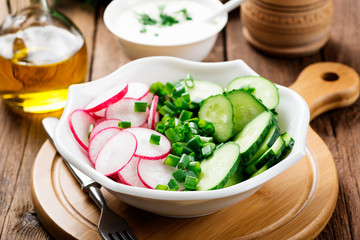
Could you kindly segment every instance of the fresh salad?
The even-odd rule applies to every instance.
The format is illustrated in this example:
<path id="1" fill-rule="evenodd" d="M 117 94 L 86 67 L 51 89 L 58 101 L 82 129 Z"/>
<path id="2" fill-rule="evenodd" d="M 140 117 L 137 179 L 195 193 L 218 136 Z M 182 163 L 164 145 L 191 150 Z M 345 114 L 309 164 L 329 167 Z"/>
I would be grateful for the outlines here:
<path id="1" fill-rule="evenodd" d="M 77 109 L 68 116 L 69 127 L 75 139 L 88 155 L 89 159 L 96 170 L 122 184 L 153 189 L 176 191 L 195 191 L 219 189 L 233 185 L 260 174 L 284 159 L 290 153 L 295 141 L 287 132 L 282 132 L 277 121 L 277 114 L 275 109 L 279 102 L 279 93 L 275 84 L 261 76 L 249 76 L 234 78 L 224 90 L 219 84 L 203 80 L 196 80 L 190 74 L 174 83 L 169 82 L 165 83 L 157 82 L 150 85 L 139 82 L 120 83 L 91 101 L 84 109 Z"/>

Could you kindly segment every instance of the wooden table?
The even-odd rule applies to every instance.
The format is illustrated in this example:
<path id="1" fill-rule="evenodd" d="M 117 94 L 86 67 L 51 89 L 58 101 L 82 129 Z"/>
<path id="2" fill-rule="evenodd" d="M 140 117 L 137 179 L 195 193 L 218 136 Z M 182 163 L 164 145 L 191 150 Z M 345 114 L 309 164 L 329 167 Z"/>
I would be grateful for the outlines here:
<path id="1" fill-rule="evenodd" d="M 0 215 L 0 233 L 1 239 L 52 239 L 39 222 L 31 200 L 30 189 L 30 178 L 32 166 L 37 153 L 47 137 L 41 125 L 42 118 L 50 115 L 59 117 L 60 112 L 56 113 L 21 117 L 10 111 L 1 102 L 0 107 Z M 279 84 L 287 86 L 294 82 L 300 71 L 308 65 L 315 62 L 328 61 L 340 62 L 349 65 L 360 73 L 360 15 L 358 11 L 360 7 L 360 2 L 355 0 L 334 0 L 335 15 L 330 40 L 321 52 L 309 57 L 290 59 L 278 58 L 265 55 L 249 45 L 243 37 L 241 30 L 241 23 L 238 9 L 231 13 L 230 18 L 225 30 L 220 34 L 215 47 L 205 61 L 211 62 L 238 59 L 242 59 L 259 74 Z M 320 116 L 310 123 L 313 128 L 327 144 L 334 157 L 338 171 L 340 188 L 337 205 L 332 217 L 317 239 L 360 239 L 360 103 L 359 99 L 354 105 L 345 108 L 334 110 Z M 58 8 L 75 22 L 84 34 L 89 52 L 89 68 L 88 81 L 95 80 L 108 74 L 129 61 L 124 55 L 118 43 L 104 25 L 102 18 L 104 7 L 94 8 L 74 1 L 70 4 L 61 3 Z M 5 0 L 0 0 L 0 21 L 4 19 L 6 15 Z"/>

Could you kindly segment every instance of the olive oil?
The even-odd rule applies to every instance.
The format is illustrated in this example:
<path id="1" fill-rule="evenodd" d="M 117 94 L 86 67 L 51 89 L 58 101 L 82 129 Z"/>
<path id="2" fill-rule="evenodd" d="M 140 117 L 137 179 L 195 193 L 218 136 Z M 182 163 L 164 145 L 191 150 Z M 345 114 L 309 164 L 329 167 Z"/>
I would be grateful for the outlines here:
<path id="1" fill-rule="evenodd" d="M 0 93 L 5 103 L 12 107 L 20 109 L 25 112 L 38 113 L 59 110 L 65 106 L 68 91 L 68 87 L 72 84 L 81 83 L 85 81 L 87 70 L 87 52 L 84 39 L 81 34 L 75 34 L 56 26 L 50 25 L 43 26 L 32 26 L 16 32 L 0 35 Z"/>

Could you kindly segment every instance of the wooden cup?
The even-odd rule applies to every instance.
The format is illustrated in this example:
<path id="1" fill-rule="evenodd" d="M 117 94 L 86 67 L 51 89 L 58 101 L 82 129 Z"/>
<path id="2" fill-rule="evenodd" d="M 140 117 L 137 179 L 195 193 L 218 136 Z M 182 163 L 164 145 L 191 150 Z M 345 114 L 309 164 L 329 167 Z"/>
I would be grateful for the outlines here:
<path id="1" fill-rule="evenodd" d="M 311 55 L 319 51 L 325 45 L 329 38 L 333 14 L 333 0 L 328 0 L 248 0 L 241 5 L 241 16 L 243 27 L 243 33 L 247 41 L 255 47 L 272 55 L 290 57 L 298 57 Z"/>

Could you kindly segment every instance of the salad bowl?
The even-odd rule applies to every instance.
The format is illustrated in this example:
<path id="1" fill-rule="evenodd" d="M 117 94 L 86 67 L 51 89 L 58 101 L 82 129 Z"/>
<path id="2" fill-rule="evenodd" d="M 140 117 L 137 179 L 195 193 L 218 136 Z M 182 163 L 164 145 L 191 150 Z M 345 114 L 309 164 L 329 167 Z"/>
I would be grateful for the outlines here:
<path id="1" fill-rule="evenodd" d="M 310 114 L 308 106 L 303 98 L 294 91 L 286 87 L 277 85 L 280 97 L 280 104 L 276 107 L 279 125 L 282 131 L 286 131 L 294 138 L 295 143 L 291 152 L 284 160 L 262 173 L 238 184 L 222 189 L 206 191 L 162 191 L 125 185 L 114 181 L 95 170 L 87 155 L 87 152 L 83 150 L 72 135 L 68 122 L 68 115 L 76 109 L 83 108 L 93 99 L 101 93 L 111 88 L 120 82 L 142 82 L 150 84 L 158 81 L 163 82 L 175 82 L 190 73 L 195 79 L 211 81 L 220 84 L 223 88 L 233 79 L 240 76 L 259 75 L 241 60 L 213 63 L 206 63 L 193 61 L 172 57 L 157 56 L 135 60 L 121 67 L 110 74 L 96 81 L 70 86 L 67 103 L 59 122 L 54 131 L 54 142 L 57 149 L 64 158 L 85 174 L 100 184 L 118 199 L 137 208 L 161 215 L 175 217 L 191 217 L 207 215 L 238 203 L 255 193 L 263 184 L 281 173 L 305 156 L 305 143 Z"/>

